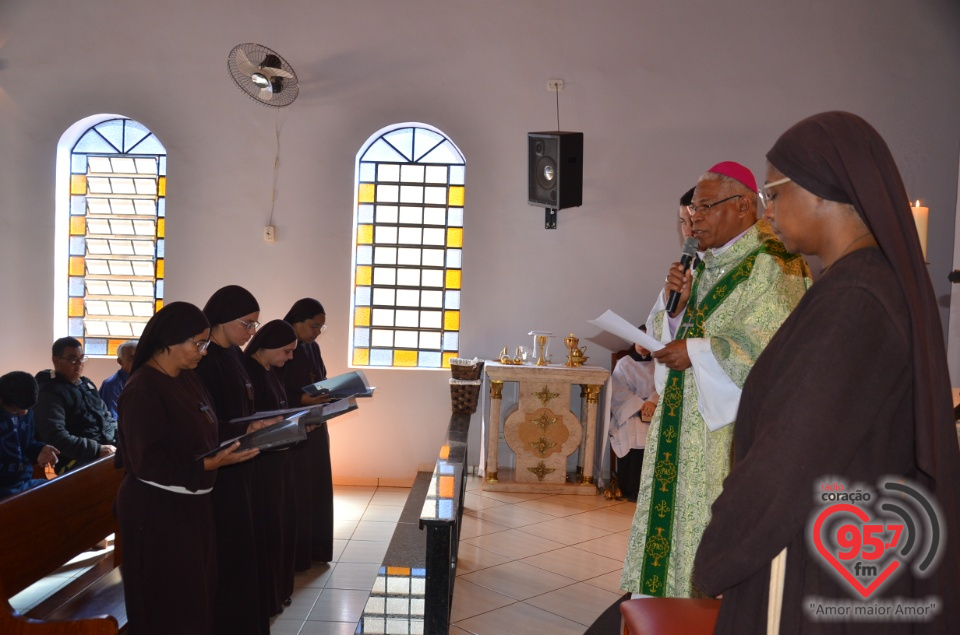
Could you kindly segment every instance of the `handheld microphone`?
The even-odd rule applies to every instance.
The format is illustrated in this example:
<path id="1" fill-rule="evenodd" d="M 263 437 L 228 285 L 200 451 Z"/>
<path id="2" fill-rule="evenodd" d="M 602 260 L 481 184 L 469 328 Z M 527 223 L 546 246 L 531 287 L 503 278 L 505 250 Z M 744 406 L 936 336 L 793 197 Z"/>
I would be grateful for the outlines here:
<path id="1" fill-rule="evenodd" d="M 693 237 L 689 237 L 684 241 L 680 261 L 683 273 L 687 271 L 696 255 L 698 244 L 698 240 Z M 666 311 L 669 315 L 675 312 L 680 299 L 680 293 L 677 291 L 670 291 L 666 306 Z"/>

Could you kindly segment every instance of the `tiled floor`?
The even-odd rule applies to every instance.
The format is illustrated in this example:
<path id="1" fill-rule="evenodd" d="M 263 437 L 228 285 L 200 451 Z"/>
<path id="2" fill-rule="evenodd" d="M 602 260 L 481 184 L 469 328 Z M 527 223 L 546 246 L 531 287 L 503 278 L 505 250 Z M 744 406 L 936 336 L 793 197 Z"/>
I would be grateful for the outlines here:
<path id="1" fill-rule="evenodd" d="M 472 477 L 468 480 L 450 633 L 457 635 L 580 634 L 607 608 L 621 596 L 618 584 L 634 509 L 631 503 L 605 500 L 602 496 L 581 496 L 482 492 L 480 479 Z M 334 562 L 297 575 L 292 605 L 272 621 L 271 635 L 346 635 L 353 634 L 409 491 L 403 488 L 335 487 L 335 539 Z M 32 587 L 10 600 L 16 609 L 26 610 L 80 571 L 78 564 Z"/>

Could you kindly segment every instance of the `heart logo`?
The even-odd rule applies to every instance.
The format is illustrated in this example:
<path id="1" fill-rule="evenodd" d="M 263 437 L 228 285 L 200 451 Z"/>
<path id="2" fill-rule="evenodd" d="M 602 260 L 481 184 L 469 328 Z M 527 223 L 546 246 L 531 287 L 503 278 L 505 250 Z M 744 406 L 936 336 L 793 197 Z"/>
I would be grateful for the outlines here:
<path id="1" fill-rule="evenodd" d="M 841 513 L 853 514 L 859 521 L 859 527 L 855 524 L 845 525 L 840 530 L 848 529 L 859 538 L 865 534 L 873 540 L 868 539 L 868 544 L 875 550 L 864 558 L 874 560 L 879 558 L 885 548 L 892 547 L 896 540 L 886 545 L 878 538 L 870 536 L 876 532 L 876 525 L 868 525 L 871 517 L 860 508 L 849 504 L 835 504 L 824 509 L 816 519 L 813 529 L 813 541 L 818 552 L 864 599 L 869 598 L 899 567 L 901 563 L 894 557 L 869 585 L 864 586 L 840 560 L 823 541 L 822 530 L 825 523 L 830 516 Z M 860 544 L 854 552 L 852 543 L 847 545 L 851 549 L 840 556 L 848 560 L 855 558 L 860 552 Z M 888 525 L 889 529 L 902 529 L 902 525 Z M 872 571 L 876 572 L 877 566 L 868 565 Z M 899 537 L 899 530 L 894 534 Z M 861 565 L 858 559 L 857 566 Z"/>

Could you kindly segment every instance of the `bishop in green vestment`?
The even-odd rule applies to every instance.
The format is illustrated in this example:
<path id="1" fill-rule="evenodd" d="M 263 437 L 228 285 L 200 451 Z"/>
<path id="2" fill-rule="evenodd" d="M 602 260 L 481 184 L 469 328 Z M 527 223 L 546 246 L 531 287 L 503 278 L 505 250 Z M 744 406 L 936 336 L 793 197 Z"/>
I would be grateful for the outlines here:
<path id="1" fill-rule="evenodd" d="M 690 210 L 693 233 L 705 255 L 695 271 L 684 273 L 677 262 L 671 269 L 664 292 L 680 291 L 679 309 L 671 316 L 662 310 L 654 316 L 655 336 L 669 344 L 653 355 L 657 358 L 657 388 L 661 397 L 649 430 L 637 504 L 620 587 L 636 594 L 663 597 L 702 597 L 692 583 L 692 567 L 698 544 L 710 517 L 710 506 L 720 493 L 731 464 L 731 441 L 741 388 L 752 365 L 810 285 L 809 271 L 802 257 L 788 253 L 765 221 L 757 221 L 756 181 L 748 169 L 731 161 L 716 165 L 700 178 Z"/>

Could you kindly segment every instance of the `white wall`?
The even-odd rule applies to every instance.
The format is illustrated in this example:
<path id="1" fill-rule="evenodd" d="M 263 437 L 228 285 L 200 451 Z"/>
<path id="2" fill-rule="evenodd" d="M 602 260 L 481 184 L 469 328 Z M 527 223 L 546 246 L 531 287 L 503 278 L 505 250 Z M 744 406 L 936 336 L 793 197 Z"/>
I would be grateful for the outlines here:
<path id="1" fill-rule="evenodd" d="M 462 0 L 155 2 L 0 0 L 0 295 L 1 371 L 47 367 L 52 333 L 54 162 L 57 139 L 76 119 L 114 111 L 141 121 L 157 134 L 169 151 L 166 299 L 202 303 L 219 285 L 241 283 L 260 299 L 263 320 L 280 317 L 293 300 L 309 294 L 325 303 L 330 327 L 321 342 L 331 373 L 346 371 L 354 163 L 356 151 L 372 133 L 393 122 L 424 121 L 448 133 L 465 154 L 467 163 L 462 350 L 465 356 L 492 356 L 504 345 L 526 344 L 531 328 L 578 334 L 593 360 L 606 364 L 607 352 L 623 345 L 584 323 L 608 307 L 637 322 L 645 316 L 677 247 L 673 216 L 677 199 L 710 164 L 727 159 L 742 161 L 763 177 L 764 155 L 781 131 L 804 116 L 832 108 L 860 113 L 884 134 L 901 166 L 909 194 L 930 206 L 929 268 L 939 295 L 949 296 L 946 273 L 952 268 L 960 92 L 960 10 L 953 0 L 686 1 Z M 450 411 L 445 372 L 369 371 L 378 396 L 331 426 L 337 477 L 410 478 L 419 464 L 432 463 Z M 542 209 L 526 206 L 526 132 L 556 128 L 554 96 L 546 90 L 546 78 L 562 78 L 561 128 L 585 132 L 583 208 L 559 211 L 559 229 L 544 230 Z M 260 238 L 269 210 L 277 112 L 245 97 L 226 75 L 226 53 L 245 40 L 273 47 L 293 65 L 302 83 L 299 100 L 280 112 L 282 159 L 275 220 L 280 240 L 269 245 Z M 92 361 L 86 373 L 99 379 L 115 368 L 111 361 Z"/>

